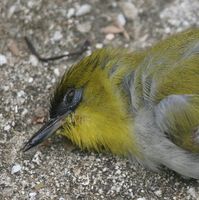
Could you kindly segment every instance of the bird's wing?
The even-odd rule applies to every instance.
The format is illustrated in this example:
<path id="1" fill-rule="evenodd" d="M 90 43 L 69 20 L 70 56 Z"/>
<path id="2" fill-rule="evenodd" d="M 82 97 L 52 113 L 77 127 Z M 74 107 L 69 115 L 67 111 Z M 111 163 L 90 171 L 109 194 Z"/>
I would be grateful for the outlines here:
<path id="1" fill-rule="evenodd" d="M 168 96 L 174 94 L 199 94 L 199 29 L 187 31 L 178 35 L 178 34 L 160 42 L 156 45 L 147 51 L 146 55 L 142 62 L 138 66 L 133 75 L 133 81 L 131 90 L 132 101 L 133 107 L 137 110 L 145 105 L 149 105 L 156 104 Z"/>
<path id="2" fill-rule="evenodd" d="M 175 143 L 180 146 L 191 151 L 195 152 L 199 152 L 199 95 L 170 95 L 164 99 L 158 104 L 154 107 L 155 120 L 157 125 L 161 130 L 163 132 Z"/>
<path id="3" fill-rule="evenodd" d="M 183 34 L 177 35 L 157 44 L 156 46 L 149 50 L 147 55 L 134 74 L 131 94 L 132 98 L 132 104 L 135 110 L 138 110 L 143 107 L 155 110 L 155 116 L 157 123 L 161 130 L 165 132 L 176 144 L 190 150 L 199 152 L 199 30 L 193 31 L 188 31 Z"/>

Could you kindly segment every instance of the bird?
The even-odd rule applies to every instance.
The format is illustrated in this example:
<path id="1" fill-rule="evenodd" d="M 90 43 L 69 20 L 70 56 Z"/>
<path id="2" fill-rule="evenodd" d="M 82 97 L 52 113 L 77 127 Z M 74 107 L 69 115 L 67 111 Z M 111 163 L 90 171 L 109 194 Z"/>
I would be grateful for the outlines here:
<path id="1" fill-rule="evenodd" d="M 104 152 L 109 152 L 115 155 L 125 157 L 131 160 L 136 160 L 144 166 L 154 171 L 158 171 L 166 167 L 187 178 L 199 179 L 199 28 L 192 28 L 179 33 L 174 34 L 160 41 L 144 50 L 135 51 L 131 51 L 125 48 L 113 48 L 109 47 L 96 50 L 88 56 L 83 58 L 64 72 L 63 76 L 57 84 L 53 93 L 50 99 L 49 119 L 24 145 L 23 150 L 26 151 L 36 146 L 57 132 L 70 140 L 81 149 L 85 149 L 89 151 Z"/>

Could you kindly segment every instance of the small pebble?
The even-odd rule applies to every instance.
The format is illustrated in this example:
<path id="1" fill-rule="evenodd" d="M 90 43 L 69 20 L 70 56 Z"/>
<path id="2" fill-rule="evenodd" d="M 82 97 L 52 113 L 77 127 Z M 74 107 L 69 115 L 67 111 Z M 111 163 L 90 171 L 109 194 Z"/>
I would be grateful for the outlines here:
<path id="1" fill-rule="evenodd" d="M 11 172 L 11 174 L 14 174 L 20 171 L 21 171 L 21 165 L 17 164 L 16 164 L 12 167 Z"/>
<path id="2" fill-rule="evenodd" d="M 83 178 L 82 183 L 82 185 L 87 186 L 85 185 L 89 185 L 90 181 L 88 175 L 87 177 L 85 176 L 81 177 Z"/>
<path id="3" fill-rule="evenodd" d="M 4 127 L 4 131 L 9 131 L 11 127 L 9 124 Z"/>
<path id="4" fill-rule="evenodd" d="M 100 188 L 99 187 L 98 192 L 99 194 L 103 194 L 103 190 Z"/>
<path id="5" fill-rule="evenodd" d="M 16 3 L 12 5 L 9 9 L 7 13 L 7 17 L 10 18 L 14 15 L 12 14 L 14 14 L 19 11 L 20 11 L 21 8 L 20 7 L 18 3 Z"/>
<path id="6" fill-rule="evenodd" d="M 18 107 L 17 104 L 14 108 L 15 113 L 18 113 Z"/>
<path id="7" fill-rule="evenodd" d="M 30 64 L 33 66 L 37 66 L 38 64 L 38 60 L 34 55 L 30 55 L 29 60 Z"/>
<path id="8" fill-rule="evenodd" d="M 33 78 L 31 76 L 28 80 L 29 83 L 32 83 L 33 82 Z"/>
<path id="9" fill-rule="evenodd" d="M 55 77 L 54 79 L 53 77 L 51 80 L 52 83 L 55 83 L 56 81 Z M 49 88 L 53 86 L 51 84 Z"/>
<path id="10" fill-rule="evenodd" d="M 86 23 L 78 24 L 77 26 L 77 30 L 82 33 L 86 33 L 90 31 L 91 29 L 91 23 L 89 22 L 84 22 Z"/>
<path id="11" fill-rule="evenodd" d="M 162 195 L 162 191 L 160 190 L 158 190 L 154 192 L 158 197 L 161 197 Z"/>
<path id="12" fill-rule="evenodd" d="M 135 19 L 138 15 L 138 10 L 135 6 L 135 5 L 130 2 L 123 2 L 121 3 L 120 4 L 120 5 L 126 18 L 130 19 L 131 20 L 135 20 Z"/>
<path id="13" fill-rule="evenodd" d="M 196 193 L 195 188 L 191 187 L 190 187 L 187 192 L 189 194 L 190 194 L 191 197 L 197 199 L 198 199 Z"/>
<path id="14" fill-rule="evenodd" d="M 115 38 L 115 35 L 111 33 L 109 35 L 108 33 L 105 37 L 106 39 L 111 41 L 112 40 Z"/>
<path id="15" fill-rule="evenodd" d="M 60 72 L 58 68 L 55 68 L 54 70 L 54 74 L 57 76 L 61 75 L 60 74 Z"/>
<path id="16" fill-rule="evenodd" d="M 3 64 L 7 64 L 7 59 L 4 55 L 0 54 L 0 66 L 5 65 Z"/>
<path id="17" fill-rule="evenodd" d="M 41 118 L 45 116 L 45 111 L 43 107 L 37 107 L 34 111 L 34 113 L 37 118 Z"/>
<path id="18" fill-rule="evenodd" d="M 25 116 L 28 112 L 29 111 L 25 108 L 24 108 L 21 114 L 23 116 Z"/>
<path id="19" fill-rule="evenodd" d="M 17 97 L 22 97 L 26 95 L 26 94 L 23 90 L 19 90 L 21 91 L 17 92 Z"/>
<path id="20" fill-rule="evenodd" d="M 33 8 L 35 5 L 34 1 L 30 1 L 30 0 L 27 2 L 27 6 L 30 8 Z"/>
<path id="21" fill-rule="evenodd" d="M 121 174 L 121 170 L 119 168 L 115 173 L 119 175 Z"/>
<path id="22" fill-rule="evenodd" d="M 30 195 L 29 196 L 31 200 L 37 199 L 35 198 L 37 194 L 36 192 L 32 192 L 28 194 Z"/>
<path id="23" fill-rule="evenodd" d="M 8 13 L 8 18 L 11 18 L 14 13 L 16 9 L 16 5 L 13 5 L 9 8 Z"/>
<path id="24" fill-rule="evenodd" d="M 112 2 L 111 4 L 113 8 L 116 8 L 118 6 L 117 3 L 118 2 Z"/>
<path id="25" fill-rule="evenodd" d="M 125 26 L 126 22 L 126 20 L 123 14 L 120 13 L 117 17 L 117 23 L 122 26 Z"/>
<path id="26" fill-rule="evenodd" d="M 76 16 L 80 16 L 90 13 L 92 7 L 90 6 L 92 5 L 87 4 L 83 4 L 85 5 L 80 6 L 78 10 L 76 12 Z"/>
<path id="27" fill-rule="evenodd" d="M 20 52 L 17 46 L 17 42 L 14 40 L 9 40 L 8 44 L 8 48 L 12 53 L 13 55 L 18 56 L 20 55 Z"/>
<path id="28" fill-rule="evenodd" d="M 146 198 L 144 197 L 139 197 L 141 198 L 137 198 L 137 200 L 146 200 Z"/>
<path id="29" fill-rule="evenodd" d="M 102 43 L 98 43 L 94 46 L 98 49 L 99 49 L 103 48 L 103 44 Z"/>
<path id="30" fill-rule="evenodd" d="M 89 48 L 86 52 L 86 56 L 88 56 L 92 54 L 92 52 Z"/>
<path id="31" fill-rule="evenodd" d="M 12 121 L 11 124 L 13 126 L 15 126 L 15 121 Z"/>
<path id="32" fill-rule="evenodd" d="M 37 163 L 35 164 L 40 165 L 41 161 L 41 152 L 39 151 L 38 150 L 32 159 L 32 162 Z"/>
<path id="33" fill-rule="evenodd" d="M 55 31 L 55 32 L 52 38 L 50 38 L 54 41 L 60 41 L 63 37 L 62 33 L 60 32 L 62 31 Z"/>
<path id="34" fill-rule="evenodd" d="M 3 86 L 3 90 L 6 91 L 10 90 L 9 89 L 9 86 Z"/>
<path id="35" fill-rule="evenodd" d="M 75 14 L 75 9 L 74 8 L 70 8 L 68 11 L 67 16 L 68 19 L 74 16 Z"/>

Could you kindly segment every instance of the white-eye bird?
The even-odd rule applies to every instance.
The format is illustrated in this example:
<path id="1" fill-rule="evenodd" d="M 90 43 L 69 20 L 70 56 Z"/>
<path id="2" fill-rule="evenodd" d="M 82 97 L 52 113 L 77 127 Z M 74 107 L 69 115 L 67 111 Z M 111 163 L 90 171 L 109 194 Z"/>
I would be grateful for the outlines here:
<path id="1" fill-rule="evenodd" d="M 59 129 L 61 133 L 81 148 L 90 150 L 101 151 L 107 150 L 117 155 L 126 156 L 130 158 L 135 158 L 140 162 L 153 170 L 158 170 L 161 166 L 165 166 L 184 176 L 199 179 L 199 29 L 192 29 L 172 36 L 158 43 L 152 47 L 144 51 L 136 52 L 129 52 L 125 49 L 114 49 L 110 48 L 97 50 L 67 70 L 58 84 L 51 100 L 50 115 L 49 121 L 28 141 L 24 147 L 25 151 L 40 143 Z"/>

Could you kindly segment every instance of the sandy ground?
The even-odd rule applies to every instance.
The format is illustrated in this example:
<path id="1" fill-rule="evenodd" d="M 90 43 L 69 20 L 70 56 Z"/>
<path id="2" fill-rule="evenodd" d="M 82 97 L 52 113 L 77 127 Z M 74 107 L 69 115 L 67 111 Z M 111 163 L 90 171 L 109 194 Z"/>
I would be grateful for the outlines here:
<path id="1" fill-rule="evenodd" d="M 144 48 L 171 34 L 199 24 L 199 0 L 137 0 L 121 1 L 89 0 L 85 1 L 69 0 L 28 0 L 1 0 L 0 5 L 0 138 L 0 199 L 56 199 L 60 200 L 69 199 L 134 199 L 138 200 L 159 199 L 199 199 L 199 182 L 192 180 L 185 180 L 169 170 L 158 173 L 150 172 L 136 163 L 131 163 L 127 160 L 115 157 L 108 154 L 99 154 L 84 152 L 73 146 L 66 139 L 56 136 L 43 145 L 25 154 L 20 150 L 26 140 L 40 128 L 47 116 L 50 96 L 56 83 L 67 67 L 76 62 L 80 58 L 65 59 L 45 64 L 38 61 L 35 57 L 31 55 L 24 41 L 24 36 L 28 36 L 35 45 L 41 55 L 48 56 L 56 55 L 76 50 L 88 38 L 91 43 L 90 49 L 84 55 L 88 54 L 95 49 L 107 46 L 124 47 L 134 50 Z"/>

